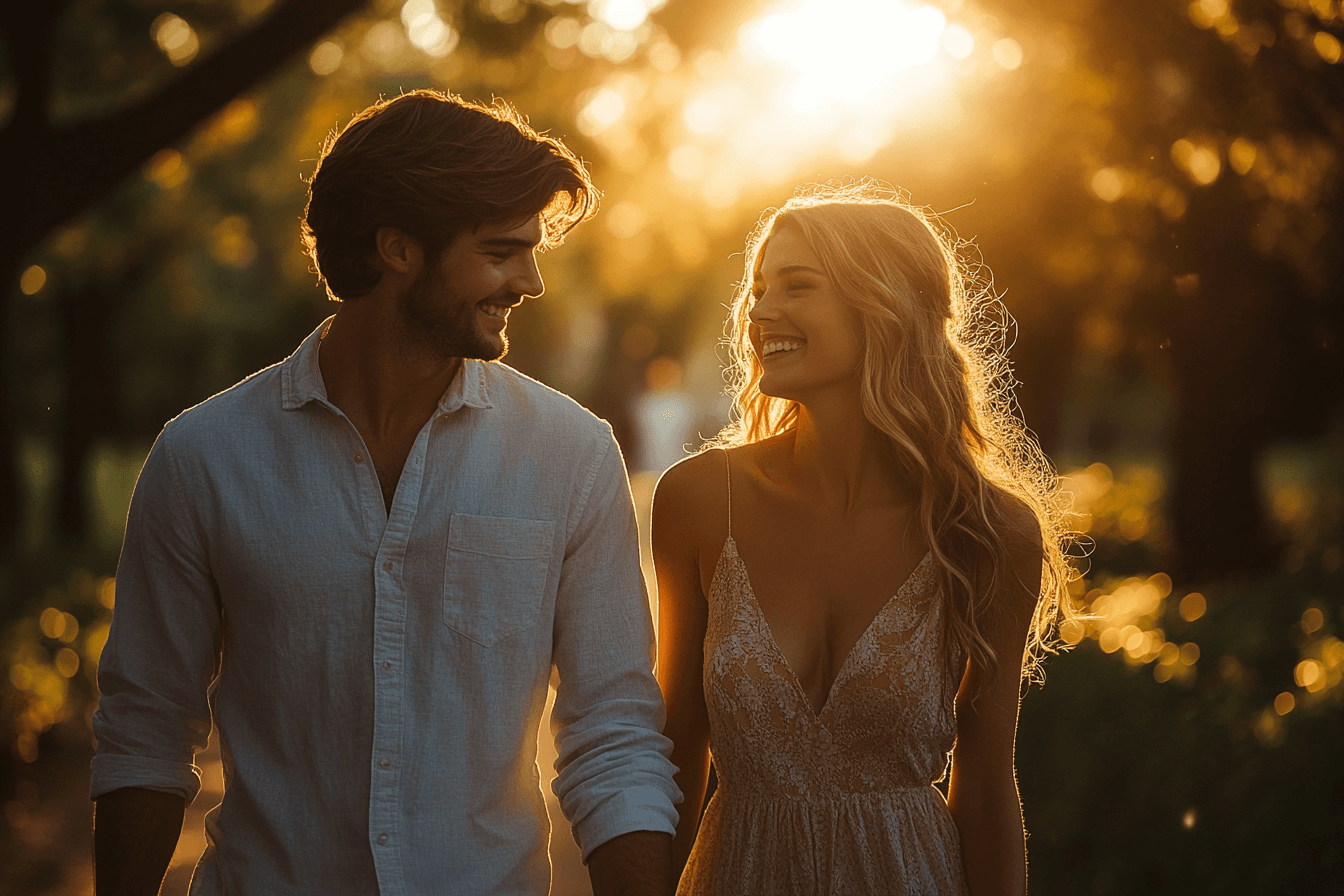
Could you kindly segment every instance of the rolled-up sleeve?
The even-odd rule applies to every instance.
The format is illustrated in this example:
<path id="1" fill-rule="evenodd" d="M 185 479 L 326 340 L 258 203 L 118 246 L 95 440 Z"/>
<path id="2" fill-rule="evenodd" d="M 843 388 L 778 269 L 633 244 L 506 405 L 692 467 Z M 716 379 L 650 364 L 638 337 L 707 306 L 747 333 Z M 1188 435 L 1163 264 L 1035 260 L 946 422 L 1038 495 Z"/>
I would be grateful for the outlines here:
<path id="1" fill-rule="evenodd" d="M 579 514 L 568 539 L 556 603 L 554 659 L 559 679 L 552 723 L 558 754 L 554 790 L 586 862 L 593 849 L 621 834 L 642 830 L 674 833 L 681 794 L 673 782 L 670 741 L 661 734 L 665 708 L 653 672 L 653 631 L 646 590 L 639 564 L 638 538 L 630 491 L 621 454 L 608 429 L 606 440 L 595 449 Z"/>
<path id="2" fill-rule="evenodd" d="M 207 691 L 217 671 L 220 640 L 220 614 L 218 594 L 195 509 L 186 493 L 173 439 L 173 424 L 169 424 L 156 442 L 138 478 L 131 503 L 116 579 L 116 602 L 109 636 L 99 662 L 98 679 L 101 695 L 92 723 L 98 746 L 92 763 L 91 798 L 128 786 L 181 794 L 189 805 L 200 789 L 200 771 L 193 759 L 205 746 L 212 726 Z"/>

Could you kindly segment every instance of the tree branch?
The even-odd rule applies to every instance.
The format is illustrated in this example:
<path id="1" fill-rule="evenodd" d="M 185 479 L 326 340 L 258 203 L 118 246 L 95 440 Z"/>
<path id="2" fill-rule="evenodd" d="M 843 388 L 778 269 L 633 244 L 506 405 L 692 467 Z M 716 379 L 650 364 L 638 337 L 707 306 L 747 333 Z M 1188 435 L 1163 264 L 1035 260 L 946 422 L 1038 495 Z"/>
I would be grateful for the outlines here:
<path id="1" fill-rule="evenodd" d="M 159 93 L 111 117 L 54 129 L 45 123 L 41 132 L 10 127 L 0 134 L 0 161 L 16 202 L 11 212 L 22 224 L 18 237 L 29 250 L 53 229 L 87 207 L 146 162 L 154 153 L 183 139 L 203 121 L 255 85 L 332 28 L 349 13 L 363 6 L 367 0 L 286 0 L 256 27 L 190 68 Z M 46 54 L 48 68 L 52 54 Z"/>

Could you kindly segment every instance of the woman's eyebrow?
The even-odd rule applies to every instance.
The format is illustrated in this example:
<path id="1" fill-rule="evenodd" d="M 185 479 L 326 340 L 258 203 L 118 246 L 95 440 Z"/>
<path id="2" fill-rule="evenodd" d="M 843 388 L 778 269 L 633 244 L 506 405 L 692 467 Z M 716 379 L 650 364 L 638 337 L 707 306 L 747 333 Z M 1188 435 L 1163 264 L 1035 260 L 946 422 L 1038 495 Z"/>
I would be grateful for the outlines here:
<path id="1" fill-rule="evenodd" d="M 794 273 L 805 272 L 815 274 L 822 277 L 826 277 L 824 273 L 807 265 L 797 264 L 783 267 L 779 269 L 774 273 L 777 275 L 786 275 Z"/>

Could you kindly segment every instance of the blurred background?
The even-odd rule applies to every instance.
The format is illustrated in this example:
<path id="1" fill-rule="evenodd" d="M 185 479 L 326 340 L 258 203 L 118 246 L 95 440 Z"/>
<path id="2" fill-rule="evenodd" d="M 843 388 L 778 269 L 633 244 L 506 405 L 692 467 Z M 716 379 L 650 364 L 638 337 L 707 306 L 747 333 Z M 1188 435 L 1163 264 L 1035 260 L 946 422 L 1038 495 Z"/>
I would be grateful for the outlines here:
<path id="1" fill-rule="evenodd" d="M 129 494 L 151 443 L 166 419 L 286 355 L 331 311 L 298 244 L 305 188 L 324 136 L 377 97 L 432 86 L 481 100 L 502 95 L 585 157 L 605 195 L 601 214 L 541 261 L 548 292 L 512 318 L 509 364 L 573 396 L 614 425 L 643 516 L 657 475 L 726 421 L 719 341 L 746 234 L 764 208 L 784 202 L 799 182 L 876 176 L 946 217 L 1018 322 L 1013 353 L 1022 413 L 1063 475 L 1092 548 L 1073 591 L 1094 617 L 1062 632 L 1077 648 L 1054 659 L 1024 701 L 1017 758 L 1035 894 L 1339 893 L 1344 874 L 1344 480 L 1344 65 L 1338 0 L 365 0 L 49 0 L 0 6 L 0 870 L 0 894 L 91 893 L 88 776 L 96 665 L 116 598 L 113 577 Z M 165 892 L 182 893 L 203 840 L 201 816 L 219 797 L 217 754 L 211 754 Z M 567 830 L 553 836 L 558 894 L 587 892 Z"/>

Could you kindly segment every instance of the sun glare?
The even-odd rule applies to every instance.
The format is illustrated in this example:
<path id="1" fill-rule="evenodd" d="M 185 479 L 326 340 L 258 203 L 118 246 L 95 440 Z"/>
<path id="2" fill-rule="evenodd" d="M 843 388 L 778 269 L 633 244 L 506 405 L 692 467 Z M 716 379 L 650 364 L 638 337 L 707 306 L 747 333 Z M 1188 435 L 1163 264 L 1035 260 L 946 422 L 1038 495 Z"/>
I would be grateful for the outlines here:
<path id="1" fill-rule="evenodd" d="M 889 88 L 894 77 L 903 70 L 927 64 L 937 57 L 948 22 L 943 12 L 935 7 L 898 0 L 806 0 L 795 10 L 769 15 L 744 26 L 739 36 L 743 52 L 761 59 L 773 59 L 789 64 L 803 76 L 806 87 L 818 93 L 834 96 L 875 93 Z"/>
<path id="2" fill-rule="evenodd" d="M 1003 35 L 953 19 L 925 0 L 778 0 L 740 28 L 733 48 L 696 50 L 680 67 L 676 55 L 653 66 L 680 79 L 677 91 L 633 90 L 617 73 L 575 99 L 579 130 L 621 159 L 638 155 L 642 125 L 655 120 L 669 151 L 666 167 L 670 187 L 700 193 L 709 208 L 726 208 L 751 189 L 792 179 L 825 158 L 856 166 L 863 166 L 898 139 L 936 134 L 960 123 L 967 82 L 1006 77 L 1022 62 L 1021 46 Z M 635 35 L 650 26 L 646 14 L 664 5 L 665 0 L 564 0 L 575 5 L 586 3 L 595 20 L 582 26 L 576 17 L 561 17 L 547 26 L 546 41 L 555 48 L 575 47 L 586 55 L 617 61 L 616 37 L 638 44 Z M 1115 192 L 1116 186 L 1103 177 L 1097 189 Z"/>

